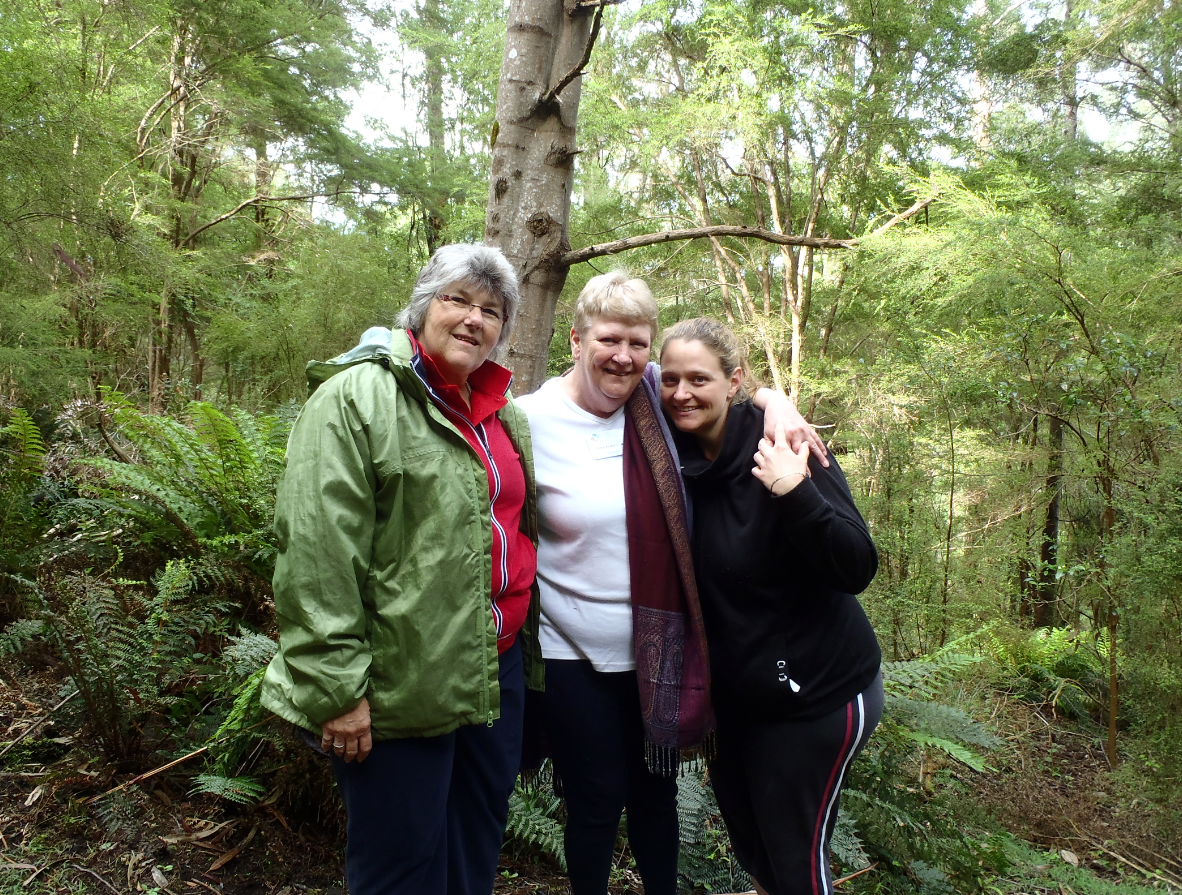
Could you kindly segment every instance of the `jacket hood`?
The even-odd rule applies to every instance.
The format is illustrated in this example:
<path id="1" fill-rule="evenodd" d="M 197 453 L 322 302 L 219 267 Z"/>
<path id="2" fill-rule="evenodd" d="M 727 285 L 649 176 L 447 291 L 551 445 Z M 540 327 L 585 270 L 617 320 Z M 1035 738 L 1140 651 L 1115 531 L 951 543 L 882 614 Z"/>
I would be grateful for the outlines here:
<path id="1" fill-rule="evenodd" d="M 386 357 L 388 364 L 407 368 L 413 356 L 413 349 L 404 331 L 375 325 L 363 333 L 357 346 L 327 361 L 309 361 L 305 370 L 308 383 L 308 395 L 314 393 L 319 386 L 335 375 L 359 363 L 368 362 L 379 362 Z"/>

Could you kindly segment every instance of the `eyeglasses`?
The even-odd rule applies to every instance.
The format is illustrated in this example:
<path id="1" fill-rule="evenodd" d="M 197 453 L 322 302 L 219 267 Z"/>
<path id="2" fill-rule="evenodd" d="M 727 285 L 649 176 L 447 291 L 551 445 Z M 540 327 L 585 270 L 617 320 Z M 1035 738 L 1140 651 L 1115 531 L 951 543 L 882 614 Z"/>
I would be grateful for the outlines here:
<path id="1" fill-rule="evenodd" d="M 494 308 L 473 303 L 461 295 L 453 295 L 440 293 L 435 296 L 441 303 L 454 309 L 465 317 L 470 313 L 471 309 L 475 308 L 479 311 L 483 322 L 499 327 L 503 324 L 503 313 Z"/>

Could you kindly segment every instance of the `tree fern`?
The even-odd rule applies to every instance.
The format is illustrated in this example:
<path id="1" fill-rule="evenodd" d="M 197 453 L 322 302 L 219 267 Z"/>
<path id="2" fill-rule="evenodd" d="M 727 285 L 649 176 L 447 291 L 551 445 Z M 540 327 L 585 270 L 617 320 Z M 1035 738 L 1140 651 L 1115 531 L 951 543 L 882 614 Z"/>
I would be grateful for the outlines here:
<path id="1" fill-rule="evenodd" d="M 135 464 L 100 458 L 89 461 L 89 465 L 104 475 L 90 487 L 97 497 L 135 519 L 147 532 L 163 528 L 165 538 L 187 545 L 190 556 L 206 552 L 243 561 L 269 578 L 273 539 L 270 530 L 276 484 L 282 469 L 284 442 L 289 424 L 276 417 L 255 417 L 238 410 L 229 416 L 206 402 L 192 402 L 181 420 L 142 413 L 118 394 L 108 391 L 103 398 L 120 436 L 130 444 Z"/>
<path id="2" fill-rule="evenodd" d="M 26 580 L 34 613 L 28 623 L 39 623 L 45 640 L 58 651 L 80 693 L 86 718 L 104 752 L 113 759 L 124 759 L 137 752 L 145 721 L 157 719 L 188 692 L 188 682 L 196 680 L 210 659 L 196 650 L 197 639 L 219 632 L 224 609 L 196 590 L 194 575 L 186 562 L 170 561 L 154 581 L 154 588 L 147 593 L 139 582 L 111 581 L 80 573 L 61 576 L 48 590 Z"/>

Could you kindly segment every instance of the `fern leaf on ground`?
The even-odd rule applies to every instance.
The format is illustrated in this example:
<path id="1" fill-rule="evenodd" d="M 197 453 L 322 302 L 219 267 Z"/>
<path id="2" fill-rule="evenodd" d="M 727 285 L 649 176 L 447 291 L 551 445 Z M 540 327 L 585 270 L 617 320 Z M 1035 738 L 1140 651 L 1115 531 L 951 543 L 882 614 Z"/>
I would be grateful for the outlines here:
<path id="1" fill-rule="evenodd" d="M 191 794 L 211 794 L 240 805 L 250 805 L 262 798 L 266 791 L 264 786 L 251 777 L 228 777 L 215 774 L 199 774 L 194 779 L 194 784 L 191 790 Z"/>

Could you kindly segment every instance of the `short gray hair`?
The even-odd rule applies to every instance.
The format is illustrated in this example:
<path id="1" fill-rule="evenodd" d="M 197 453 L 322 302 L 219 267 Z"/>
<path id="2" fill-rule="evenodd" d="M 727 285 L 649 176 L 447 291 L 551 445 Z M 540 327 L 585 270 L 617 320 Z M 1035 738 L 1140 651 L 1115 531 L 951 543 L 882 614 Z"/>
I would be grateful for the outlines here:
<path id="1" fill-rule="evenodd" d="M 457 283 L 467 288 L 480 291 L 500 300 L 503 311 L 503 322 L 497 344 L 498 348 L 507 342 L 512 332 L 520 300 L 517 276 L 512 267 L 499 249 L 490 246 L 466 244 L 451 244 L 440 247 L 431 257 L 419 274 L 407 305 L 397 318 L 397 325 L 417 335 L 421 332 L 431 301 L 447 287 Z"/>
<path id="2" fill-rule="evenodd" d="M 658 306 L 653 294 L 643 280 L 630 277 L 626 271 L 616 270 L 593 277 L 586 283 L 577 300 L 574 313 L 574 329 L 582 336 L 594 321 L 602 319 L 623 321 L 632 324 L 647 324 L 655 340 L 658 324 Z"/>

